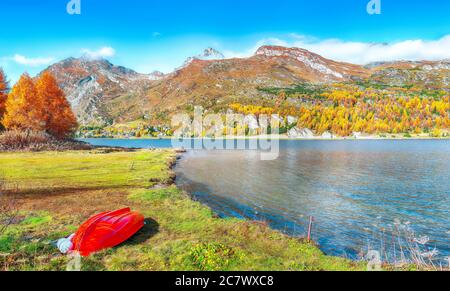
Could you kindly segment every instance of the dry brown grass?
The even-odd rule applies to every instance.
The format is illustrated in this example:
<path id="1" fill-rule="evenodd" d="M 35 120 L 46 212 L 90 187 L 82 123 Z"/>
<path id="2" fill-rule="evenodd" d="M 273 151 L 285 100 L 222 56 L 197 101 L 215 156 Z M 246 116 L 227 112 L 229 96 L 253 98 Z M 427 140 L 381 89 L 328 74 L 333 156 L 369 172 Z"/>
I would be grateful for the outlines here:
<path id="1" fill-rule="evenodd" d="M 17 199 L 18 206 L 23 210 L 35 212 L 43 211 L 51 209 L 51 211 L 54 215 L 80 217 L 80 219 L 84 219 L 92 214 L 122 208 L 129 207 L 130 203 L 127 199 L 128 191 L 119 189 L 100 189 L 98 190 L 64 190 L 51 193 L 47 191 L 33 192 L 25 192 L 20 194 Z"/>
<path id="2" fill-rule="evenodd" d="M 16 200 L 14 195 L 16 191 L 10 190 L 11 195 L 6 195 L 6 184 L 4 180 L 0 176 L 0 235 L 5 232 L 9 225 L 13 224 L 18 213 Z"/>
<path id="3" fill-rule="evenodd" d="M 23 131 L 13 130 L 3 132 L 0 136 L 0 151 L 43 151 L 58 150 L 56 151 L 65 150 L 83 150 L 92 149 L 92 146 L 88 145 L 88 144 L 73 140 L 59 140 L 43 132 Z"/>

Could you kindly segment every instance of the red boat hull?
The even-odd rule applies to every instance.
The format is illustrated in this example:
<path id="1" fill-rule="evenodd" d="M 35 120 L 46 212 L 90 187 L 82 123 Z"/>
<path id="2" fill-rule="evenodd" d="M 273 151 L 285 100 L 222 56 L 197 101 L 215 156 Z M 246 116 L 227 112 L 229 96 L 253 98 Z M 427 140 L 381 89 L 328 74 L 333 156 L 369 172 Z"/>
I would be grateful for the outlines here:
<path id="1" fill-rule="evenodd" d="M 79 228 L 72 240 L 73 246 L 71 251 L 78 251 L 83 256 L 88 256 L 93 253 L 119 245 L 130 238 L 144 226 L 144 216 L 136 212 L 132 212 L 129 208 L 119 210 L 101 213 L 92 217 Z"/>

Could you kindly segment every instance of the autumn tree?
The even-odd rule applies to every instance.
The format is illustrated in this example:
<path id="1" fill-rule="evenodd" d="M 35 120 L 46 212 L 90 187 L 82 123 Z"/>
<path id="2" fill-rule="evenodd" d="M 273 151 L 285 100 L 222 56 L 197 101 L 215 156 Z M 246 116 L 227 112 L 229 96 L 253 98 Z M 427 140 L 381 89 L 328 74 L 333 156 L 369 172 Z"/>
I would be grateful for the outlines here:
<path id="1" fill-rule="evenodd" d="M 3 125 L 8 129 L 26 130 L 41 131 L 45 130 L 45 121 L 42 116 L 42 110 L 43 104 L 37 97 L 35 85 L 31 77 L 27 74 L 23 74 L 14 86 L 8 96 L 6 103 L 6 112 L 3 119 Z"/>
<path id="2" fill-rule="evenodd" d="M 6 102 L 8 95 L 7 93 L 8 89 L 8 83 L 6 77 L 6 76 L 1 68 L 0 69 L 0 131 L 2 128 L 2 120 L 6 110 Z"/>
<path id="3" fill-rule="evenodd" d="M 60 138 L 64 138 L 72 134 L 75 130 L 77 126 L 76 119 L 67 100 L 63 92 L 59 87 L 54 77 L 48 72 L 44 72 L 35 83 L 28 74 L 22 75 L 18 82 L 14 85 L 6 101 L 6 113 L 3 120 L 4 126 L 8 129 L 39 131 L 44 131 L 53 136 Z"/>
<path id="4" fill-rule="evenodd" d="M 265 107 L 255 105 L 231 104 L 230 108 L 234 111 L 246 114 L 256 114 L 266 112 L 273 112 L 285 117 L 290 115 L 298 117 L 297 127 L 311 129 L 315 134 L 320 135 L 328 131 L 340 136 L 348 136 L 355 132 L 371 134 L 394 133 L 392 134 L 411 133 L 419 134 L 428 133 L 435 136 L 447 135 L 450 128 L 450 98 L 445 91 L 437 91 L 438 96 L 428 96 L 417 88 L 408 89 L 404 88 L 375 89 L 371 88 L 364 88 L 350 84 L 334 84 L 330 87 L 325 89 L 319 94 L 308 92 L 300 92 L 288 93 L 284 91 L 277 95 L 273 95 L 271 102 L 265 102 Z"/>
<path id="5" fill-rule="evenodd" d="M 36 82 L 36 87 L 37 99 L 41 100 L 41 104 L 43 105 L 41 115 L 45 124 L 45 129 L 49 134 L 59 138 L 64 138 L 72 134 L 77 129 L 77 121 L 68 101 L 67 100 L 64 93 L 59 87 L 55 78 L 49 71 L 44 71 Z"/>

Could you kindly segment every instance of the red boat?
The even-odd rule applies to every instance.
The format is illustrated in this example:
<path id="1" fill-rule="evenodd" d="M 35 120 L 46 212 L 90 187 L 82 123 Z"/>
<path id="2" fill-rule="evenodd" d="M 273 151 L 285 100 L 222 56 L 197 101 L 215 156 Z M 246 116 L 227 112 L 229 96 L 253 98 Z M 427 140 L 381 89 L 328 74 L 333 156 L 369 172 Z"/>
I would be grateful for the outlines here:
<path id="1" fill-rule="evenodd" d="M 72 239 L 73 246 L 72 246 L 71 251 L 78 251 L 83 256 L 88 256 L 91 254 L 105 249 L 114 247 L 124 242 L 130 238 L 144 226 L 144 216 L 136 212 L 132 212 L 130 208 L 126 208 L 120 210 L 101 213 L 92 217 L 80 227 Z"/>

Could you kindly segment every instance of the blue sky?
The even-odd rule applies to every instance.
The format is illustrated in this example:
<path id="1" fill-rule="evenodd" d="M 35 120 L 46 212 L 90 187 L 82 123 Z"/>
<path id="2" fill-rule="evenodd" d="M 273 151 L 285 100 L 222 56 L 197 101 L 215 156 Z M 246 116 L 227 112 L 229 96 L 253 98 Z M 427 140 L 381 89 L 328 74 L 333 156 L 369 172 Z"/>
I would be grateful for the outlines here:
<path id="1" fill-rule="evenodd" d="M 3 28 L 0 33 L 0 65 L 14 82 L 24 70 L 34 75 L 52 63 L 70 56 L 78 57 L 85 53 L 105 57 L 115 64 L 123 65 L 144 73 L 156 70 L 167 72 L 181 65 L 188 56 L 195 55 L 207 47 L 213 47 L 221 51 L 228 57 L 241 57 L 251 55 L 258 46 L 264 44 L 276 44 L 290 46 L 301 46 L 334 59 L 359 63 L 387 59 L 431 59 L 450 58 L 450 1 L 444 0 L 417 1 L 413 0 L 381 0 L 382 15 L 369 15 L 366 10 L 367 0 L 314 1 L 292 0 L 246 0 L 194 0 L 190 1 L 174 0 L 81 0 L 81 15 L 69 15 L 66 11 L 67 0 L 2 0 L 0 6 L 0 20 Z"/>

